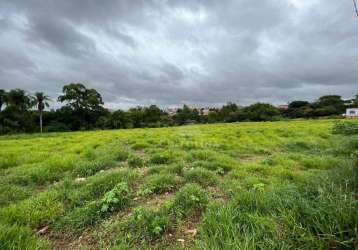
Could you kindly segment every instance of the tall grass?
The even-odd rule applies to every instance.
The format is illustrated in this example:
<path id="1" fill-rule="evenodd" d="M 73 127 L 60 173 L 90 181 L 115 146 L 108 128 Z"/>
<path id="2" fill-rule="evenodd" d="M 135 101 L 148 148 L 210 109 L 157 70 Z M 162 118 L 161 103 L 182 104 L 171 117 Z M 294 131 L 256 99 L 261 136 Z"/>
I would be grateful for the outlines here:
<path id="1" fill-rule="evenodd" d="M 212 204 L 204 216 L 201 226 L 201 233 L 197 248 L 206 249 L 331 249 L 335 248 L 344 249 L 353 249 L 357 241 L 358 214 L 356 209 L 358 204 L 355 198 L 354 187 L 356 181 L 353 177 L 354 166 L 343 169 L 336 169 L 334 174 L 325 174 L 319 177 L 312 177 L 299 184 L 277 186 L 266 192 L 252 190 L 236 194 L 228 204 Z"/>
<path id="2" fill-rule="evenodd" d="M 121 249 L 334 249 L 352 249 L 356 245 L 357 225 L 356 201 L 358 185 L 358 167 L 353 168 L 353 157 L 358 153 L 358 136 L 345 132 L 333 134 L 334 122 L 329 120 L 301 121 L 200 125 L 154 129 L 142 129 L 6 136 L 0 138 L 0 249 L 50 249 L 59 242 L 66 247 L 90 249 L 110 248 Z M 42 228 L 48 228 L 44 236 L 35 233 Z"/>

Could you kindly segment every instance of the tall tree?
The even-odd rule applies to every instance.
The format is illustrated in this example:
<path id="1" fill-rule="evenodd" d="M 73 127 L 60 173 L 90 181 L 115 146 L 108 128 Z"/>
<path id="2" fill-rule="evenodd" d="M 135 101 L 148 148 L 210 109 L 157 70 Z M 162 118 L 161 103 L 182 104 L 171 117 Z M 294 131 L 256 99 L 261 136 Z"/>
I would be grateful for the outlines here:
<path id="1" fill-rule="evenodd" d="M 156 125 L 155 124 L 159 123 L 160 124 L 161 119 L 164 112 L 158 107 L 156 105 L 152 105 L 150 106 L 145 108 L 144 111 L 144 119 L 146 126 L 152 127 Z"/>
<path id="2" fill-rule="evenodd" d="M 314 104 L 313 107 L 314 107 L 315 111 L 314 110 L 316 116 L 321 116 L 338 115 L 342 114 L 345 110 L 345 107 L 344 102 L 339 95 L 328 95 L 320 97 Z"/>
<path id="3" fill-rule="evenodd" d="M 143 127 L 145 126 L 144 122 L 144 118 L 145 112 L 143 107 L 138 106 L 136 107 L 130 108 L 127 113 L 131 120 L 134 128 L 138 128 Z"/>
<path id="4" fill-rule="evenodd" d="M 353 98 L 352 103 L 353 107 L 356 107 L 357 109 L 358 105 L 358 95 L 355 95 L 355 98 Z"/>
<path id="5" fill-rule="evenodd" d="M 279 109 L 270 104 L 264 103 L 256 103 L 251 105 L 244 108 L 243 107 L 242 113 L 243 117 L 248 120 L 253 121 L 271 121 L 279 119 L 279 118 L 281 114 Z"/>
<path id="6" fill-rule="evenodd" d="M 288 108 L 287 110 L 283 110 L 283 113 L 287 116 L 291 118 L 296 118 L 309 117 L 309 112 L 307 111 L 311 111 L 310 103 L 307 101 L 297 100 L 289 103 Z"/>
<path id="7" fill-rule="evenodd" d="M 100 94 L 94 89 L 87 89 L 83 84 L 79 83 L 71 83 L 63 87 L 63 92 L 64 94 L 58 97 L 58 101 L 63 102 L 67 102 L 67 106 L 72 110 L 74 119 L 78 123 L 75 127 L 75 129 L 82 128 L 80 127 L 87 128 L 93 126 L 96 121 L 102 114 L 104 110 L 102 98 Z"/>
<path id="8" fill-rule="evenodd" d="M 30 132 L 33 130 L 34 126 L 32 113 L 28 111 L 31 107 L 31 99 L 29 95 L 23 90 L 19 89 L 13 89 L 6 93 L 5 99 L 6 107 L 1 113 L 0 130 L 3 130 L 0 133 L 7 132 Z"/>
<path id="9" fill-rule="evenodd" d="M 2 109 L 3 104 L 4 105 L 6 101 L 6 94 L 7 94 L 5 90 L 1 89 L 0 90 L 0 113 Z"/>
<path id="10" fill-rule="evenodd" d="M 36 92 L 34 96 L 33 103 L 34 106 L 37 106 L 37 109 L 39 113 L 40 131 L 42 134 L 43 130 L 43 118 L 42 120 L 43 114 L 43 109 L 44 111 L 45 107 L 49 107 L 49 105 L 48 101 L 51 99 L 42 92 Z"/>
<path id="11" fill-rule="evenodd" d="M 128 112 L 123 111 L 121 110 L 117 110 L 111 114 L 110 122 L 111 128 L 117 129 L 122 128 L 127 128 L 132 126 L 132 125 Z"/>
<path id="12" fill-rule="evenodd" d="M 19 89 L 12 89 L 14 90 L 10 90 L 6 95 L 6 102 L 8 107 L 12 107 L 16 109 L 21 111 L 25 111 L 29 109 L 31 106 L 31 99 L 27 93 L 23 90 Z"/>
<path id="13" fill-rule="evenodd" d="M 183 107 L 184 108 L 178 109 L 177 113 L 173 117 L 176 123 L 180 125 L 194 123 L 199 121 L 200 119 L 199 112 L 197 109 L 193 108 L 193 109 L 188 106 L 184 104 Z"/>
<path id="14" fill-rule="evenodd" d="M 61 102 L 67 102 L 70 107 L 74 110 L 85 111 L 95 111 L 99 109 L 103 103 L 101 95 L 94 89 L 87 89 L 83 84 L 79 83 L 71 83 L 63 87 L 63 91 L 64 95 L 59 96 L 58 99 Z"/>
<path id="15" fill-rule="evenodd" d="M 234 103 L 230 102 L 229 102 L 221 108 L 219 113 L 220 117 L 221 120 L 225 122 L 233 122 L 237 121 L 237 117 L 239 109 L 238 105 Z"/>

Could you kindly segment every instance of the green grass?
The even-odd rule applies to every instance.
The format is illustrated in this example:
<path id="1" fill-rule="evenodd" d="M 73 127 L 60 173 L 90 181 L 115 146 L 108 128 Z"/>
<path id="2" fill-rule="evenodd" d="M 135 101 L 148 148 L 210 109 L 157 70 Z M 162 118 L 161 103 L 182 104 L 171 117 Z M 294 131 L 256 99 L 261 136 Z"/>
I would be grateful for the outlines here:
<path id="1" fill-rule="evenodd" d="M 185 215 L 187 216 L 191 214 L 196 209 L 203 210 L 206 206 L 208 203 L 209 198 L 208 195 L 204 189 L 199 186 L 195 184 L 187 184 L 179 190 L 176 195 L 173 201 L 172 208 L 177 215 L 179 217 Z"/>
<path id="2" fill-rule="evenodd" d="M 0 137 L 0 249 L 50 249 L 54 248 L 113 249 L 323 249 L 353 249 L 357 243 L 358 221 L 357 213 L 358 163 L 358 135 L 354 134 L 355 122 L 335 124 L 334 120 L 294 121 L 201 125 L 154 129 L 137 129 L 7 136 Z M 49 227 L 43 235 L 36 232 L 45 227 Z"/>
<path id="3" fill-rule="evenodd" d="M 192 169 L 185 172 L 184 175 L 185 180 L 190 183 L 196 183 L 201 185 L 205 187 L 210 185 L 214 185 L 218 182 L 218 178 L 216 174 L 214 172 L 201 168 L 194 168 L 196 169 Z"/>
<path id="4" fill-rule="evenodd" d="M 140 195 L 157 194 L 161 194 L 161 193 L 174 191 L 182 182 L 181 178 L 175 175 L 171 174 L 154 174 L 149 176 L 148 176 L 144 179 L 145 183 L 140 189 L 139 192 Z"/>

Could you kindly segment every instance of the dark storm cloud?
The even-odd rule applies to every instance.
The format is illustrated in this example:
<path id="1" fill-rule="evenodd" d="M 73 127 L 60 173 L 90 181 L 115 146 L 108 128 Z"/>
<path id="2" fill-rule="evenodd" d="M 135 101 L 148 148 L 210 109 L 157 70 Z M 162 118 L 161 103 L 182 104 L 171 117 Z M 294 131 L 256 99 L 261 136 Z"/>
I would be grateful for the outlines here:
<path id="1" fill-rule="evenodd" d="M 59 20 L 55 20 L 47 16 L 39 18 L 32 18 L 32 24 L 27 35 L 29 40 L 33 43 L 40 47 L 43 47 L 49 45 L 53 47 L 48 49 L 56 49 L 67 56 L 71 56 L 76 57 L 84 55 L 90 53 L 95 52 L 95 43 L 91 39 L 77 31 L 74 27 L 64 21 Z"/>
<path id="2" fill-rule="evenodd" d="M 117 0 L 97 1 L 93 0 L 65 1 L 16 0 L 8 1 L 0 0 L 0 87 L 8 89 L 17 87 L 33 91 L 43 90 L 55 98 L 60 92 L 63 84 L 71 82 L 83 82 L 101 92 L 109 106 L 124 107 L 140 104 L 178 105 L 184 102 L 203 105 L 213 105 L 231 101 L 237 101 L 244 104 L 260 101 L 279 103 L 298 99 L 312 99 L 324 94 L 340 94 L 346 97 L 358 93 L 358 20 L 354 15 L 352 4 L 348 1 L 302 0 L 267 0 L 263 1 L 241 0 L 234 1 L 194 0 L 139 0 L 123 1 Z"/>

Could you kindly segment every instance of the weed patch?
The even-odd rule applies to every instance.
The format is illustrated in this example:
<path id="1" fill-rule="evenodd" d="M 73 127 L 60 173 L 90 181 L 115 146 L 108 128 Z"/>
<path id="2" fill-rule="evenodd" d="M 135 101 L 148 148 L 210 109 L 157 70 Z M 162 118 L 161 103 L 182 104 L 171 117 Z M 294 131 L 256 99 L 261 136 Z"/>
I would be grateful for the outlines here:
<path id="1" fill-rule="evenodd" d="M 140 196 L 141 195 L 158 194 L 175 190 L 182 183 L 182 179 L 179 177 L 175 175 L 169 174 L 154 174 L 156 175 L 148 176 L 146 179 L 146 183 L 141 188 L 139 191 Z"/>
<path id="2" fill-rule="evenodd" d="M 208 203 L 209 198 L 206 191 L 204 189 L 199 186 L 195 184 L 187 184 L 178 191 L 175 197 L 173 202 L 172 207 L 175 213 L 176 214 L 180 217 L 184 215 L 184 216 L 188 216 L 192 214 L 194 210 L 201 210 L 205 208 Z"/>
<path id="3" fill-rule="evenodd" d="M 332 129 L 332 132 L 336 134 L 353 135 L 358 134 L 358 122 L 356 121 L 338 121 L 337 123 L 336 121 Z"/>
<path id="4" fill-rule="evenodd" d="M 216 174 L 211 171 L 201 168 L 195 168 L 190 170 L 189 170 L 186 172 L 184 172 L 184 177 L 187 182 L 197 183 L 205 187 L 205 186 L 214 185 L 216 184 L 218 180 Z"/>
<path id="5" fill-rule="evenodd" d="M 128 158 L 128 165 L 131 167 L 143 167 L 145 163 L 145 161 L 140 157 L 134 154 L 131 154 Z"/>
<path id="6" fill-rule="evenodd" d="M 163 153 L 157 153 L 153 155 L 150 159 L 150 162 L 154 164 L 167 164 L 173 161 L 173 157 L 170 153 L 166 152 Z"/>
<path id="7" fill-rule="evenodd" d="M 34 236 L 31 229 L 27 227 L 22 227 L 15 225 L 10 225 L 0 224 L 0 249 L 24 249 L 28 250 L 33 249 L 49 249 L 49 243 L 44 240 L 39 239 Z"/>

